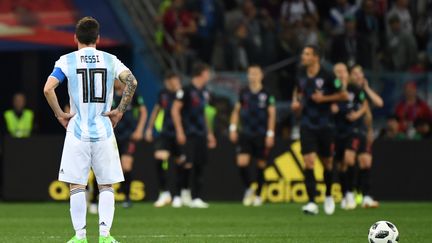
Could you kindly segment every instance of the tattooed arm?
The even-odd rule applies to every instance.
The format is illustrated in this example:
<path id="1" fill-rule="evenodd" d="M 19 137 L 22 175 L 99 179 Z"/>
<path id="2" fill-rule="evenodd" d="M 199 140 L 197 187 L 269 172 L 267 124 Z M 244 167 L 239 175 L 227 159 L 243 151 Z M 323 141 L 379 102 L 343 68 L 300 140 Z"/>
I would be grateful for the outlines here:
<path id="1" fill-rule="evenodd" d="M 104 115 L 109 117 L 112 123 L 112 124 L 114 128 L 121 119 L 123 115 L 131 101 L 136 89 L 137 85 L 137 81 L 133 74 L 128 70 L 120 73 L 119 78 L 120 81 L 126 85 L 124 89 L 121 101 L 117 108 L 111 111 L 104 114 Z"/>

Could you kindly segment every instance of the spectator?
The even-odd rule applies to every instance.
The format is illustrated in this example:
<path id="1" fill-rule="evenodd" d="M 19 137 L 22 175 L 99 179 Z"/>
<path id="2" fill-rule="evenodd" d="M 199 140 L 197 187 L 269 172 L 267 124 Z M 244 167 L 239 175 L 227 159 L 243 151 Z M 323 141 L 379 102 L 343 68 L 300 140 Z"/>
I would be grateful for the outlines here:
<path id="1" fill-rule="evenodd" d="M 365 35 L 374 35 L 374 36 L 378 34 L 380 30 L 379 20 L 376 13 L 376 8 L 374 0 L 364 0 L 364 1 L 361 8 L 355 14 L 357 22 L 357 30 L 360 34 Z"/>
<path id="2" fill-rule="evenodd" d="M 194 0 L 192 4 L 192 8 L 198 24 L 196 37 L 193 45 L 197 51 L 198 57 L 203 61 L 207 63 L 211 63 L 212 56 L 216 38 L 224 29 L 224 15 L 222 7 L 218 0 Z"/>
<path id="3" fill-rule="evenodd" d="M 319 15 L 318 15 L 316 7 L 312 0 L 285 0 L 282 5 L 281 8 L 281 15 L 282 21 L 284 21 L 290 24 L 292 24 L 296 22 L 301 21 L 305 15 L 309 15 L 312 16 L 317 22 L 319 19 Z"/>
<path id="4" fill-rule="evenodd" d="M 26 108 L 26 96 L 22 93 L 16 93 L 13 97 L 13 105 L 12 109 L 6 110 L 4 113 L 4 118 L 6 126 L 7 132 L 11 137 L 18 138 L 25 138 L 30 137 L 33 127 L 34 118 L 34 114 L 32 110 Z"/>
<path id="5" fill-rule="evenodd" d="M 333 40 L 330 53 L 330 58 L 333 63 L 341 62 L 345 63 L 350 67 L 358 64 L 366 68 L 371 68 L 372 64 L 372 56 L 373 54 L 372 45 L 368 39 L 363 35 L 357 33 L 356 28 L 356 22 L 354 16 L 346 16 L 345 19 L 345 31 L 340 35 L 336 36 Z"/>
<path id="6" fill-rule="evenodd" d="M 399 131 L 399 125 L 398 118 L 396 115 L 392 115 L 388 117 L 387 116 L 386 127 L 380 133 L 379 137 L 382 138 L 387 139 L 402 140 L 406 139 L 406 135 L 403 133 Z"/>
<path id="7" fill-rule="evenodd" d="M 412 33 L 404 31 L 402 31 L 401 21 L 397 15 L 393 15 L 389 19 L 390 30 L 387 37 L 387 46 L 385 59 L 385 63 L 389 69 L 399 71 L 405 71 L 412 65 L 416 63 L 417 55 L 417 46 L 416 41 Z"/>
<path id="8" fill-rule="evenodd" d="M 172 4 L 166 11 L 163 17 L 163 22 L 165 30 L 174 38 L 175 43 L 167 43 L 170 50 L 176 53 L 181 53 L 185 51 L 189 44 L 189 37 L 197 32 L 197 27 L 191 12 L 185 9 L 184 4 L 184 0 L 173 0 Z"/>
<path id="9" fill-rule="evenodd" d="M 397 16 L 400 22 L 401 26 L 401 28 L 404 32 L 413 33 L 413 27 L 411 15 L 408 8 L 409 1 L 407 0 L 396 0 L 395 4 L 393 6 L 387 14 L 387 24 L 388 22 L 387 30 L 391 32 L 391 27 L 390 20 L 393 16 Z"/>
<path id="10" fill-rule="evenodd" d="M 226 47 L 227 51 L 225 56 L 225 60 L 227 67 L 231 70 L 244 70 L 248 67 L 249 63 L 250 55 L 255 52 L 254 45 L 251 40 L 247 38 L 248 36 L 248 29 L 246 23 L 241 20 L 235 28 L 233 33 L 229 39 Z"/>
<path id="11" fill-rule="evenodd" d="M 417 85 L 413 82 L 408 82 L 405 86 L 405 91 L 404 89 L 405 97 L 396 105 L 395 113 L 398 118 L 399 122 L 399 131 L 404 132 L 409 132 L 409 135 L 413 135 L 411 130 L 413 130 L 413 122 L 418 119 L 423 119 L 431 122 L 432 115 L 431 111 L 428 106 L 426 102 L 421 99 L 417 94 Z"/>
<path id="12" fill-rule="evenodd" d="M 312 45 L 321 46 L 320 39 L 320 32 L 319 32 L 316 20 L 313 15 L 306 14 L 303 18 L 301 22 L 297 22 L 300 28 L 296 32 L 300 43 L 304 45 Z"/>
<path id="13" fill-rule="evenodd" d="M 416 140 L 431 139 L 432 137 L 431 125 L 430 121 L 423 119 L 417 119 L 414 123 L 414 127 L 416 132 L 414 136 L 415 141 Z"/>
<path id="14" fill-rule="evenodd" d="M 245 0 L 242 6 L 243 16 L 243 20 L 246 25 L 247 29 L 247 42 L 252 44 L 252 49 L 247 49 L 247 54 L 249 63 L 261 63 L 260 56 L 262 55 L 263 43 L 262 35 L 263 29 L 259 20 L 257 8 L 252 0 Z"/>
<path id="15" fill-rule="evenodd" d="M 348 1 L 349 0 L 337 0 L 336 2 L 336 6 L 330 9 L 330 17 L 333 27 L 333 34 L 342 34 L 344 30 L 345 26 L 345 18 L 348 17 L 354 16 L 358 8 L 359 7 L 355 5 L 351 5 Z"/>

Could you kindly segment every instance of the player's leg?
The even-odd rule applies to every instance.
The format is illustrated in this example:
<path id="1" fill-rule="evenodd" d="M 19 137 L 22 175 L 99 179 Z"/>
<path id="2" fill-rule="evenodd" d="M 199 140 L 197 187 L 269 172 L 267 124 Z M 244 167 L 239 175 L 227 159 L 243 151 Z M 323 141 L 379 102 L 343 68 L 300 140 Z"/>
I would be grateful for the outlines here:
<path id="1" fill-rule="evenodd" d="M 195 155 L 195 150 L 193 138 L 188 136 L 187 140 L 186 145 L 180 147 L 184 152 L 185 156 L 184 160 L 176 162 L 176 166 L 177 178 L 180 190 L 181 205 L 185 206 L 190 206 L 192 201 L 192 197 L 190 187 L 190 177 L 193 166 L 193 163 Z M 173 204 L 174 208 L 175 206 L 174 202 L 176 201 L 174 198 Z"/>
<path id="2" fill-rule="evenodd" d="M 253 139 L 254 145 L 253 147 L 254 155 L 257 159 L 256 172 L 257 187 L 256 194 L 253 205 L 256 206 L 260 206 L 262 205 L 262 201 L 261 194 L 262 190 L 265 180 L 264 176 L 264 172 L 267 166 L 267 162 L 269 151 L 265 146 L 265 139 L 267 139 L 263 136 L 264 137 L 258 137 Z"/>
<path id="3" fill-rule="evenodd" d="M 181 198 L 181 191 L 184 183 L 184 179 L 183 179 L 186 163 L 185 159 L 187 158 L 183 155 L 179 156 L 176 156 L 174 160 L 175 164 L 175 171 L 176 175 L 175 180 L 175 187 L 173 193 L 172 207 L 177 208 L 181 207 L 183 206 L 183 202 Z"/>
<path id="4" fill-rule="evenodd" d="M 316 189 L 316 181 L 314 173 L 314 163 L 316 159 L 317 144 L 317 140 L 316 135 L 313 131 L 305 127 L 301 127 L 301 152 L 303 156 L 304 164 L 305 164 L 304 171 L 306 190 L 308 197 L 308 203 L 302 207 L 303 212 L 309 214 L 317 214 L 319 210 L 317 204 L 315 203 Z"/>
<path id="5" fill-rule="evenodd" d="M 243 204 L 246 206 L 251 206 L 253 202 L 255 195 L 255 191 L 250 187 L 251 185 L 251 181 L 249 167 L 251 156 L 247 153 L 242 149 L 237 156 L 236 161 L 236 163 L 239 169 L 239 173 L 242 181 L 245 192 L 244 191 Z"/>
<path id="6" fill-rule="evenodd" d="M 171 202 L 171 195 L 167 188 L 167 176 L 166 174 L 168 161 L 170 156 L 170 152 L 168 150 L 164 150 L 160 149 L 161 150 L 156 150 L 154 155 L 156 162 L 156 170 L 158 178 L 159 184 L 159 196 L 157 200 L 154 204 L 155 207 L 163 207 L 170 204 Z"/>
<path id="7" fill-rule="evenodd" d="M 194 140 L 195 154 L 193 162 L 192 160 L 193 165 L 192 184 L 193 182 L 192 194 L 192 198 L 193 198 L 192 202 L 191 207 L 200 208 L 207 208 L 210 206 L 202 200 L 202 190 L 204 182 L 204 171 L 206 164 L 207 166 L 208 154 L 207 139 L 204 135 L 204 137 L 195 137 Z"/>
<path id="8" fill-rule="evenodd" d="M 345 209 L 349 210 L 354 209 L 355 209 L 356 205 L 354 194 L 353 190 L 354 186 L 355 160 L 357 155 L 356 151 L 352 148 L 354 146 L 351 146 L 345 150 L 344 157 L 344 167 L 346 183 L 346 191 L 345 195 L 346 205 Z"/>
<path id="9" fill-rule="evenodd" d="M 323 176 L 326 188 L 324 206 L 324 210 L 326 214 L 330 215 L 334 213 L 335 207 L 335 203 L 333 198 L 331 192 L 333 181 L 333 165 L 334 145 L 334 141 L 333 137 L 334 135 L 333 130 L 329 129 L 324 129 L 318 134 L 320 134 L 318 139 L 319 145 L 318 151 L 320 159 L 323 164 L 324 169 Z"/>
<path id="10" fill-rule="evenodd" d="M 372 155 L 368 152 L 364 152 L 359 155 L 359 156 L 360 178 L 360 187 L 363 194 L 363 196 L 362 207 L 367 208 L 375 208 L 379 206 L 379 203 L 373 199 L 370 193 L 371 184 L 370 181 L 370 173 L 372 165 Z"/>
<path id="11" fill-rule="evenodd" d="M 87 213 L 86 188 L 90 167 L 91 159 L 90 148 L 87 143 L 85 143 L 76 138 L 72 133 L 67 133 L 65 140 L 59 173 L 59 181 L 70 183 L 70 213 L 74 230 L 75 230 L 75 235 L 70 242 L 87 242 L 86 237 L 86 211 Z"/>
<path id="12" fill-rule="evenodd" d="M 117 242 L 110 235 L 110 230 L 113 222 L 115 207 L 114 191 L 112 184 L 124 181 L 124 177 L 115 138 L 113 136 L 106 140 L 92 143 L 92 165 L 99 187 L 99 220 L 100 242 Z"/>
<path id="13" fill-rule="evenodd" d="M 252 150 L 251 146 L 250 139 L 246 138 L 243 134 L 240 134 L 239 140 L 236 147 L 237 156 L 236 157 L 236 164 L 238 168 L 241 179 L 243 183 L 244 192 L 243 201 L 243 205 L 248 206 L 252 206 L 255 196 L 255 190 L 251 187 L 252 179 L 251 181 L 250 168 L 249 166 L 250 164 Z"/>
<path id="14" fill-rule="evenodd" d="M 342 137 L 336 138 L 335 147 L 334 163 L 337 167 L 339 182 L 341 186 L 342 197 L 341 204 L 341 208 L 344 209 L 346 208 L 346 202 L 345 195 L 346 197 L 347 187 L 346 170 L 347 168 L 345 163 L 344 162 L 344 157 L 346 146 L 346 138 Z"/>

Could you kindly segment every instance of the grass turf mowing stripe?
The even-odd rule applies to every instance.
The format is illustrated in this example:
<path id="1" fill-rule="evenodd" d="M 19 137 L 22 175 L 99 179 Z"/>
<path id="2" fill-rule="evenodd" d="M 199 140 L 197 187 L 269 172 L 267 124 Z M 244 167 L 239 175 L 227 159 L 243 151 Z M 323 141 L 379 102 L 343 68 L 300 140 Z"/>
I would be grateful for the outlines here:
<path id="1" fill-rule="evenodd" d="M 324 215 L 320 206 L 321 213 L 316 216 L 308 216 L 301 213 L 299 204 L 268 204 L 260 208 L 244 207 L 238 203 L 211 203 L 210 209 L 193 209 L 185 208 L 175 209 L 170 207 L 158 209 L 147 203 L 136 203 L 131 209 L 123 209 L 120 205 L 116 205 L 116 215 L 112 231 L 112 235 L 122 242 L 253 242 L 345 242 L 367 242 L 367 234 L 369 227 L 377 220 L 388 220 L 396 224 L 400 232 L 402 243 L 409 242 L 432 242 L 432 203 L 414 203 L 384 202 L 379 209 L 358 209 L 351 211 L 336 210 L 335 215 L 331 216 Z M 65 242 L 74 234 L 71 224 L 68 203 L 0 203 L 0 242 Z M 89 242 L 96 242 L 98 234 L 98 221 L 97 216 L 88 214 L 87 221 Z"/>

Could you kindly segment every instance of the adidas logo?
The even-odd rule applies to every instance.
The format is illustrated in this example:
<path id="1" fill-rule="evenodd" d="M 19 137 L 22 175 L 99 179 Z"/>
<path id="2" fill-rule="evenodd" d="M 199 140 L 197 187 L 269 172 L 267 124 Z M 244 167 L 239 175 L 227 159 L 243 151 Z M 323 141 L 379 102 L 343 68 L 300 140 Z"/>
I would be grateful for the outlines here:
<path id="1" fill-rule="evenodd" d="M 106 222 L 102 222 L 98 225 L 103 226 L 108 226 L 104 223 Z"/>
<path id="2" fill-rule="evenodd" d="M 59 172 L 59 174 L 64 174 L 64 170 L 61 168 Z"/>
<path id="3" fill-rule="evenodd" d="M 272 202 L 294 202 L 303 203 L 308 200 L 306 189 L 304 182 L 304 176 L 303 172 L 304 164 L 303 158 L 301 152 L 300 142 L 297 141 L 291 144 L 289 150 L 281 154 L 274 159 L 274 164 L 267 167 L 264 174 L 266 183 L 265 184 L 262 191 L 261 196 L 265 201 Z M 317 183 L 317 191 L 316 202 L 323 202 L 325 198 L 325 185 L 323 181 L 323 173 L 324 169 L 318 158 L 315 164 L 314 172 Z M 338 183 L 334 183 L 332 187 L 332 193 L 336 202 L 340 201 L 342 197 L 340 186 Z"/>

